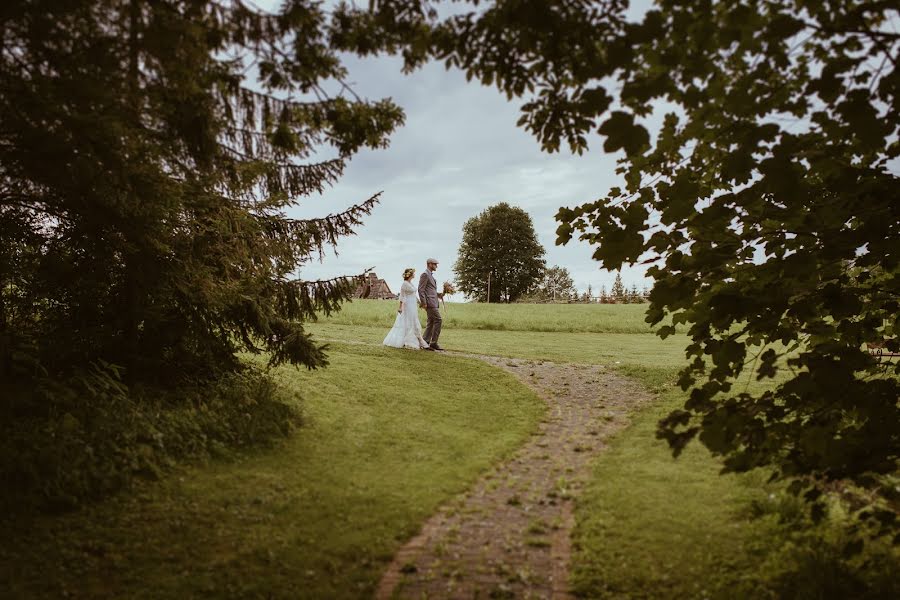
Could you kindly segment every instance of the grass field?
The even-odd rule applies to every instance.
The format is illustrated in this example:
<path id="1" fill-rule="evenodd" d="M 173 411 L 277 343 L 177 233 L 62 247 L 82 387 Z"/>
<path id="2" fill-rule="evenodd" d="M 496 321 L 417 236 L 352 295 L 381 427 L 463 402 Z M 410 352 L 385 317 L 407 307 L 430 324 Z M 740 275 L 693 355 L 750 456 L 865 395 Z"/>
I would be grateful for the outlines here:
<path id="1" fill-rule="evenodd" d="M 630 427 L 621 433 L 597 463 L 590 486 L 578 501 L 576 530 L 573 537 L 577 550 L 572 582 L 578 595 L 589 598 L 723 598 L 875 599 L 900 597 L 900 583 L 894 575 L 900 562 L 900 552 L 886 543 L 870 544 L 866 553 L 849 559 L 842 554 L 846 539 L 839 509 L 818 528 L 810 523 L 804 505 L 778 485 L 766 484 L 768 472 L 760 471 L 737 475 L 720 475 L 720 462 L 698 443 L 690 444 L 678 459 L 673 459 L 663 441 L 655 439 L 656 423 L 670 411 L 683 405 L 685 394 L 671 383 L 675 370 L 644 366 L 626 366 L 621 371 L 658 392 L 658 401 L 638 414 Z M 748 385 L 750 392 L 761 387 L 756 383 Z"/>
<path id="2" fill-rule="evenodd" d="M 591 304 L 505 304 L 457 303 L 447 302 L 443 309 L 444 326 L 450 329 L 470 329 L 504 331 L 572 332 L 615 333 L 649 333 L 653 330 L 645 321 L 646 304 L 621 305 Z M 325 323 L 355 326 L 384 327 L 385 323 L 392 323 L 397 305 L 396 301 L 378 300 L 356 300 L 343 306 L 340 312 L 321 320 Z M 684 327 L 679 325 L 676 330 L 683 331 Z"/>
<path id="3" fill-rule="evenodd" d="M 449 350 L 566 362 L 592 363 L 615 367 L 660 395 L 661 402 L 643 411 L 600 459 L 589 487 L 577 504 L 573 588 L 583 597 L 670 598 L 714 596 L 741 581 L 742 589 L 765 594 L 767 577 L 759 571 L 773 533 L 772 519 L 750 520 L 748 505 L 766 501 L 768 492 L 757 477 L 718 476 L 719 463 L 700 446 L 693 446 L 678 460 L 674 460 L 663 442 L 655 439 L 655 422 L 681 401 L 680 391 L 671 384 L 683 359 L 687 338 L 679 333 L 662 341 L 645 327 L 641 332 L 621 333 L 621 328 L 635 327 L 640 323 L 639 305 L 597 306 L 610 316 L 610 309 L 622 311 L 624 325 L 613 325 L 600 332 L 578 332 L 577 313 L 567 310 L 578 305 L 526 306 L 530 318 L 510 321 L 524 330 L 504 331 L 452 327 L 446 317 L 441 342 Z M 384 323 L 379 327 L 355 326 L 329 319 L 309 327 L 319 338 L 379 344 L 385 333 Z M 600 329 L 602 321 L 594 319 L 590 326 Z M 549 319 L 541 323 L 542 309 Z M 551 326 L 563 330 L 546 332 Z"/>
<path id="4" fill-rule="evenodd" d="M 331 367 L 314 373 L 284 367 L 277 372 L 284 386 L 301 393 L 305 424 L 288 440 L 274 449 L 255 452 L 238 460 L 200 465 L 78 513 L 26 523 L 3 523 L 4 542 L 0 547 L 0 596 L 7 598 L 63 597 L 154 598 L 222 597 L 229 598 L 367 598 L 394 551 L 441 502 L 464 490 L 482 471 L 522 443 L 544 413 L 544 403 L 512 377 L 472 358 L 447 361 L 436 355 L 356 346 L 335 346 L 330 353 Z"/>
<path id="5" fill-rule="evenodd" d="M 843 540 L 840 527 L 789 527 L 804 519 L 800 505 L 776 486 L 766 485 L 766 472 L 721 476 L 719 461 L 697 443 L 690 446 L 676 461 L 663 442 L 655 438 L 656 421 L 683 404 L 685 394 L 672 383 L 683 363 L 687 338 L 682 332 L 662 340 L 641 325 L 645 305 L 535 305 L 489 306 L 495 315 L 509 315 L 503 327 L 483 326 L 479 311 L 488 305 L 449 305 L 440 343 L 449 350 L 555 361 L 600 364 L 615 367 L 659 396 L 657 402 L 637 415 L 632 425 L 618 436 L 599 459 L 590 485 L 578 502 L 572 586 L 579 596 L 590 598 L 768 598 L 895 597 L 900 590 L 891 576 L 900 554 L 882 546 L 872 546 L 866 556 L 848 560 L 841 556 Z M 309 326 L 321 338 L 379 344 L 392 317 L 388 315 L 376 326 L 352 325 L 341 316 Z M 379 301 L 365 301 L 356 314 L 373 315 L 380 311 Z M 757 392 L 762 385 L 748 379 L 745 388 Z M 864 560 L 872 561 L 868 568 L 861 567 Z"/>
<path id="6" fill-rule="evenodd" d="M 544 404 L 513 378 L 481 362 L 457 355 L 384 349 L 379 346 L 393 320 L 394 302 L 362 301 L 307 328 L 330 345 L 331 367 L 313 373 L 284 368 L 276 372 L 284 387 L 300 396 L 306 422 L 286 443 L 232 460 L 181 469 L 174 475 L 75 514 L 1 525 L 11 533 L 0 548 L 0 577 L 12 597 L 102 596 L 106 597 L 367 598 L 391 555 L 443 501 L 466 488 L 482 471 L 518 446 L 541 419 Z M 765 473 L 719 476 L 720 462 L 695 443 L 677 461 L 654 435 L 657 419 L 682 403 L 685 395 L 671 384 L 683 360 L 684 333 L 660 341 L 642 322 L 643 305 L 497 306 L 450 304 L 440 343 L 450 350 L 555 361 L 603 364 L 635 379 L 657 395 L 657 401 L 641 411 L 599 457 L 587 489 L 577 502 L 572 584 L 579 596 L 590 598 L 886 598 L 899 591 L 893 574 L 898 552 L 870 547 L 868 571 L 855 559 L 842 558 L 840 528 L 785 527 L 803 521 L 802 512 L 779 489 L 764 485 Z"/>

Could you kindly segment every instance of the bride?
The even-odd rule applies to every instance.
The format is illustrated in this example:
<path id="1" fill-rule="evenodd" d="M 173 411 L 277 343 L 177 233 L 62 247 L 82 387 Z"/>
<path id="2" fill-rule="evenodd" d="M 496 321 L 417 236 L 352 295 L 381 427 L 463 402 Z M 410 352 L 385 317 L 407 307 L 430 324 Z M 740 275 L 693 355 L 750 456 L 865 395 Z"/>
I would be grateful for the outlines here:
<path id="1" fill-rule="evenodd" d="M 422 337 L 422 330 L 417 311 L 417 292 L 411 281 L 415 273 L 415 269 L 407 268 L 403 273 L 403 281 L 400 291 L 400 305 L 394 325 L 387 335 L 383 342 L 384 345 L 397 348 L 427 349 L 428 345 Z"/>

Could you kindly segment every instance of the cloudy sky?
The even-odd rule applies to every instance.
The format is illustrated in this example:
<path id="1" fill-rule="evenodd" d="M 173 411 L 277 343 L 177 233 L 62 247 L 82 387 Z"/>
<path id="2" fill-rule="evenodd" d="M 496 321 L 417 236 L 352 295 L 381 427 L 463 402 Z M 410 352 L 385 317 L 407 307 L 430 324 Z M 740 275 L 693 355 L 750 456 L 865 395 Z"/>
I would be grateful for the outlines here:
<path id="1" fill-rule="evenodd" d="M 402 75 L 398 58 L 360 59 L 348 55 L 346 64 L 356 93 L 370 99 L 390 97 L 406 111 L 406 124 L 393 135 L 388 150 L 364 151 L 353 158 L 340 182 L 321 196 L 308 198 L 290 212 L 291 217 L 304 218 L 337 212 L 382 190 L 382 200 L 356 236 L 344 238 L 334 254 L 303 268 L 301 275 L 305 280 L 357 273 L 371 267 L 395 289 L 400 286 L 402 269 L 412 265 L 421 273 L 427 256 L 439 259 L 438 280 L 451 279 L 464 222 L 494 204 L 504 201 L 524 209 L 531 215 L 548 264 L 564 266 L 571 272 L 578 289 L 610 287 L 616 275 L 602 270 L 591 258 L 592 248 L 575 240 L 565 247 L 555 246 L 555 214 L 560 206 L 572 206 L 604 196 L 610 186 L 621 183 L 615 174 L 615 156 L 604 154 L 599 136 L 592 141 L 594 150 L 581 157 L 567 153 L 544 154 L 535 139 L 516 126 L 521 101 L 508 102 L 498 90 L 467 82 L 460 71 L 447 71 L 441 64 L 432 64 L 410 75 Z M 641 268 L 624 269 L 623 279 L 627 286 L 649 284 Z"/>

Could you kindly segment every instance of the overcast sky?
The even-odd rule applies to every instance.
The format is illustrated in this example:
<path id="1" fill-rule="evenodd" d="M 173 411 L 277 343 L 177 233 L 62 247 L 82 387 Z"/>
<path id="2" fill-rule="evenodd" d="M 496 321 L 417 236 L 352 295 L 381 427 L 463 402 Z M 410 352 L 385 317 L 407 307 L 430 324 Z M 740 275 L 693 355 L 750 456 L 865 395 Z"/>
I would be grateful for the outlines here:
<path id="1" fill-rule="evenodd" d="M 593 248 L 576 240 L 563 247 L 555 246 L 555 214 L 560 206 L 572 206 L 604 196 L 610 186 L 622 184 L 615 172 L 615 156 L 604 154 L 600 137 L 592 139 L 592 151 L 580 157 L 568 153 L 544 154 L 533 137 L 516 127 L 521 101 L 510 102 L 495 88 L 487 88 L 476 82 L 467 83 L 463 74 L 434 63 L 410 75 L 402 75 L 398 58 L 361 59 L 347 56 L 348 77 L 358 95 L 372 100 L 390 96 L 406 113 L 406 124 L 393 134 L 389 149 L 361 152 L 352 159 L 341 181 L 321 196 L 307 198 L 288 214 L 301 218 L 338 212 L 383 190 L 381 202 L 355 236 L 344 238 L 338 247 L 339 256 L 330 255 L 303 268 L 301 278 L 312 279 L 358 273 L 371 266 L 396 292 L 404 268 L 412 266 L 420 273 L 428 256 L 439 259 L 438 281 L 450 280 L 465 221 L 492 205 L 503 201 L 522 208 L 530 214 L 540 241 L 546 249 L 547 264 L 567 267 L 581 292 L 590 284 L 597 292 L 602 284 L 609 290 L 616 275 L 602 270 L 591 258 Z M 650 284 L 639 267 L 622 270 L 625 286 Z"/>

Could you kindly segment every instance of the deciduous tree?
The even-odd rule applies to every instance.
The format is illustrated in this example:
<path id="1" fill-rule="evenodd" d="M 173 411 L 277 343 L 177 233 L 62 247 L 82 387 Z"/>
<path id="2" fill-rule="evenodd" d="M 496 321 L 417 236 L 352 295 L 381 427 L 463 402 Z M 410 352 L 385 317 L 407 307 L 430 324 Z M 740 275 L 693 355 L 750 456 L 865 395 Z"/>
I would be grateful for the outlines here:
<path id="1" fill-rule="evenodd" d="M 547 302 L 568 301 L 573 299 L 577 299 L 577 291 L 570 273 L 565 267 L 553 266 L 546 269 L 543 275 L 529 295 L 532 298 L 540 302 Z"/>
<path id="2" fill-rule="evenodd" d="M 573 152 L 585 152 L 591 135 L 599 132 L 604 150 L 621 156 L 622 183 L 597 200 L 559 211 L 558 244 L 577 239 L 594 246 L 594 256 L 607 270 L 642 261 L 655 283 L 650 295 L 649 322 L 669 320 L 689 327 L 688 363 L 678 380 L 690 399 L 660 423 L 659 433 L 677 454 L 695 437 L 723 459 L 728 472 L 768 467 L 776 478 L 794 479 L 794 491 L 810 485 L 806 498 L 817 500 L 826 482 L 844 478 L 893 498 L 896 488 L 885 476 L 896 471 L 900 452 L 900 364 L 880 365 L 865 351 L 868 343 L 900 351 L 900 182 L 897 174 L 900 91 L 898 14 L 892 3 L 877 1 L 730 0 L 660 1 L 636 21 L 628 20 L 625 0 L 591 2 L 495 1 L 440 19 L 427 2 L 381 0 L 357 19 L 346 18 L 339 41 L 355 47 L 374 30 L 384 35 L 367 50 L 402 51 L 409 69 L 433 57 L 513 97 L 525 97 L 520 123 L 551 153 L 566 143 Z M 752 392 L 744 381 L 773 381 L 766 391 Z M 662 118 L 658 132 L 647 124 L 654 113 Z M 891 523 L 891 511 L 868 511 Z M 658 329 L 663 337 L 673 332 L 669 324 Z"/>
<path id="3" fill-rule="evenodd" d="M 544 249 L 539 242 L 530 215 L 520 208 L 502 202 L 487 209 L 477 216 L 468 220 L 463 227 L 463 236 L 454 270 L 460 290 L 468 296 L 479 301 L 502 302 L 513 302 L 529 290 L 545 271 Z M 490 285 L 490 298 L 487 292 Z"/>

